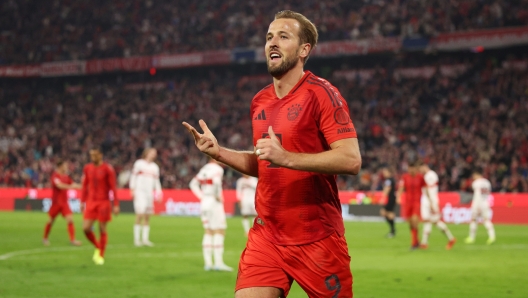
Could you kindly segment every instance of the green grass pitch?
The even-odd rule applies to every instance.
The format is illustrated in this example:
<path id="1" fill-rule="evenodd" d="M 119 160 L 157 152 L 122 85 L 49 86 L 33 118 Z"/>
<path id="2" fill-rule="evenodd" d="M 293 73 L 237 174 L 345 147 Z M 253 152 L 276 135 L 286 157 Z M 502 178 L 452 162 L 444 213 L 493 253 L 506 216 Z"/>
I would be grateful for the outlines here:
<path id="1" fill-rule="evenodd" d="M 1 212 L 0 217 L 0 297 L 232 297 L 237 272 L 204 272 L 201 251 L 202 228 L 199 218 L 153 216 L 151 224 L 151 240 L 157 245 L 152 248 L 143 247 L 137 248 L 132 245 L 133 215 L 121 214 L 109 224 L 109 243 L 104 266 L 95 266 L 91 260 L 93 249 L 88 243 L 81 230 L 81 215 L 75 215 L 77 238 L 84 242 L 81 247 L 71 247 L 68 242 L 65 221 L 58 217 L 50 236 L 51 247 L 42 247 L 41 240 L 46 214 L 34 212 Z M 528 226 L 496 225 L 497 243 L 487 247 L 485 229 L 480 225 L 476 244 L 468 245 L 462 243 L 468 232 L 468 225 L 450 225 L 451 230 L 459 240 L 452 251 L 445 251 L 445 237 L 437 230 L 433 230 L 430 241 L 430 248 L 425 251 L 409 251 L 409 234 L 405 223 L 398 224 L 398 236 L 394 239 L 384 239 L 387 228 L 384 223 L 360 222 L 345 222 L 346 230 L 352 261 L 351 265 L 354 278 L 354 294 L 355 298 L 386 297 L 528 297 Z M 245 238 L 239 218 L 229 218 L 225 246 L 225 263 L 236 268 L 239 256 L 245 245 Z M 307 297 L 295 282 L 288 297 Z"/>

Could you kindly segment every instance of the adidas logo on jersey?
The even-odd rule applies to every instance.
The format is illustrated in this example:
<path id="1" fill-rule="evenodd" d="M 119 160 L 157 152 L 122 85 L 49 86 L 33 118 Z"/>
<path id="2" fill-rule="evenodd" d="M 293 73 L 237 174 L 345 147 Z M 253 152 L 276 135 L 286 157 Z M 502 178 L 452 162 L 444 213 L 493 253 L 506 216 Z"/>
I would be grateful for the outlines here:
<path id="1" fill-rule="evenodd" d="M 266 120 L 266 118 L 265 111 L 263 110 L 253 119 L 256 120 Z"/>

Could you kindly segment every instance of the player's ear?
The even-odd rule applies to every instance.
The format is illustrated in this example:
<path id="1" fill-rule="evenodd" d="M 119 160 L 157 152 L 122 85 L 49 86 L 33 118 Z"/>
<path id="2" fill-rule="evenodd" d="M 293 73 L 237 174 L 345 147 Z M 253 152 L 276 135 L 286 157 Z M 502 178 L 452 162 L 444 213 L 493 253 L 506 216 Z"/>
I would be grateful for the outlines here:
<path id="1" fill-rule="evenodd" d="M 299 56 L 305 60 L 306 58 L 310 54 L 311 48 L 311 44 L 307 43 L 300 45 L 300 49 Z"/>

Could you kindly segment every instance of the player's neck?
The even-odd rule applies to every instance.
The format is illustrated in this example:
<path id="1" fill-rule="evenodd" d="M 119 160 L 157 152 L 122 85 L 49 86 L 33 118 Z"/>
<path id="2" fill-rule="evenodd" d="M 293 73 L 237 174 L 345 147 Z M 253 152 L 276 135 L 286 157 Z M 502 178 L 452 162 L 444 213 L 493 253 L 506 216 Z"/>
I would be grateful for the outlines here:
<path id="1" fill-rule="evenodd" d="M 104 162 L 100 161 L 98 162 L 94 162 L 92 163 L 96 166 L 99 166 Z"/>
<path id="2" fill-rule="evenodd" d="M 276 95 L 279 99 L 281 99 L 286 96 L 299 81 L 300 81 L 304 74 L 303 68 L 301 63 L 301 65 L 295 67 L 279 78 L 273 78 L 274 83 L 274 87 Z"/>

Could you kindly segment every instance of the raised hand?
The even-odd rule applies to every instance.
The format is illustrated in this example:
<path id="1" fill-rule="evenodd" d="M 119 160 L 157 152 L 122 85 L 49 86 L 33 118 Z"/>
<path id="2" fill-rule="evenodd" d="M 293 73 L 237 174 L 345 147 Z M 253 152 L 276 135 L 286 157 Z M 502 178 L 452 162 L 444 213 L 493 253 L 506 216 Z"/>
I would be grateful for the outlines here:
<path id="1" fill-rule="evenodd" d="M 182 123 L 194 138 L 195 144 L 200 151 L 214 159 L 217 159 L 219 155 L 219 146 L 217 140 L 203 120 L 199 120 L 199 124 L 203 131 L 203 133 L 199 133 L 195 128 L 186 122 Z"/>
<path id="2" fill-rule="evenodd" d="M 289 160 L 287 158 L 288 152 L 283 148 L 279 139 L 275 134 L 271 126 L 269 126 L 268 131 L 269 138 L 258 139 L 255 148 L 255 153 L 259 159 L 269 161 L 274 164 L 280 166 L 285 166 Z"/>

